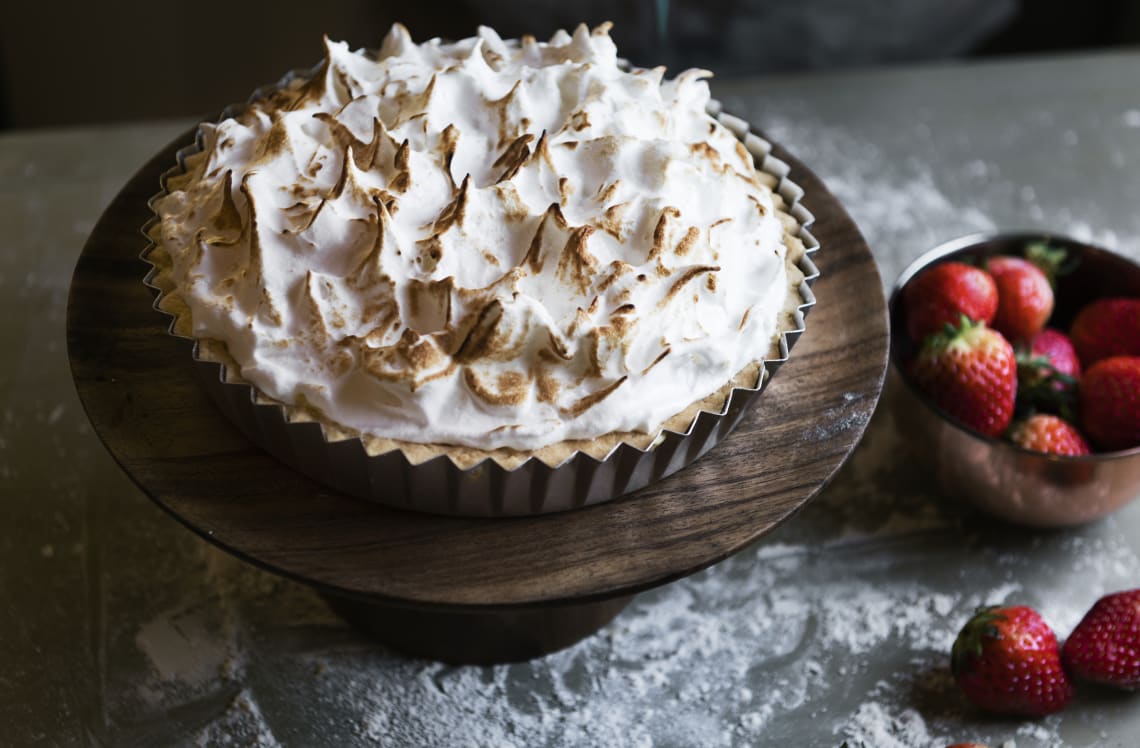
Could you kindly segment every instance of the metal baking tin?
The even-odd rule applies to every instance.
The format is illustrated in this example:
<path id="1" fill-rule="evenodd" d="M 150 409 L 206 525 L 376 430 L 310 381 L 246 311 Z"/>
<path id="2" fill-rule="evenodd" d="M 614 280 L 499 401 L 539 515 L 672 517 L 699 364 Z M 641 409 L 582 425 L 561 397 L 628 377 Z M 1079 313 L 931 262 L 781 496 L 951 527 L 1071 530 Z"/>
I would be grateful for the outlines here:
<path id="1" fill-rule="evenodd" d="M 265 402 L 250 384 L 229 382 L 223 364 L 200 359 L 197 341 L 193 348 L 193 365 L 207 391 L 223 413 L 253 441 L 281 461 L 316 480 L 354 496 L 397 508 L 441 514 L 471 516 L 520 516 L 565 511 L 603 502 L 634 492 L 689 465 L 730 434 L 781 365 L 805 328 L 805 317 L 816 301 L 810 286 L 820 273 L 810 258 L 820 246 L 808 228 L 815 218 L 800 202 L 804 191 L 788 178 L 789 166 L 771 154 L 771 144 L 751 131 L 746 121 L 721 111 L 720 103 L 711 99 L 707 112 L 735 134 L 754 157 L 758 169 L 777 178 L 776 192 L 785 200 L 785 209 L 799 225 L 798 237 L 806 249 L 799 266 L 805 277 L 800 286 L 801 302 L 793 315 L 794 329 L 781 333 L 778 358 L 764 361 L 756 386 L 733 388 L 720 412 L 701 411 L 684 432 L 666 430 L 645 450 L 621 442 L 601 460 L 577 451 L 554 468 L 533 457 L 510 471 L 489 458 L 468 469 L 458 468 L 446 454 L 415 465 L 398 449 L 377 455 L 368 455 L 361 439 L 355 437 L 331 441 L 320 423 L 291 421 L 283 404 Z M 177 152 L 177 164 L 160 177 L 161 190 L 149 201 L 148 206 L 167 193 L 167 179 L 185 172 L 185 158 L 203 149 L 203 136 L 199 129 L 194 143 Z M 291 72 L 275 84 L 256 90 L 247 104 L 226 107 L 219 120 L 235 116 L 251 103 L 298 79 L 312 75 L 314 70 Z M 140 255 L 151 267 L 143 282 L 158 293 L 153 307 L 170 318 L 168 333 L 177 337 L 174 316 L 159 307 L 163 290 L 153 283 L 157 269 L 148 258 L 155 245 L 151 241 Z M 156 215 L 141 229 L 146 237 L 158 220 Z"/>

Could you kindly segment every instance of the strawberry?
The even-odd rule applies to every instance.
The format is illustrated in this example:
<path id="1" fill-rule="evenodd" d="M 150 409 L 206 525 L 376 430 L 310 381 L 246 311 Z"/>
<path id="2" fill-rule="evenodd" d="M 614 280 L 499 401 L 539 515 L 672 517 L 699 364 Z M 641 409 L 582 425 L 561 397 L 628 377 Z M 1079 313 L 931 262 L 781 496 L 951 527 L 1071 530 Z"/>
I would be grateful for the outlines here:
<path id="1" fill-rule="evenodd" d="M 1104 298 L 1090 303 L 1079 311 L 1070 328 L 1070 336 L 1082 363 L 1087 368 L 1102 359 L 1119 355 L 1140 356 L 1140 299 L 1124 298 Z"/>
<path id="2" fill-rule="evenodd" d="M 917 386 L 953 419 L 986 435 L 996 437 L 1006 429 L 1012 418 L 1017 385 L 1015 356 L 1012 346 L 998 333 L 979 322 L 973 322 L 963 317 L 959 327 L 948 326 L 945 332 L 929 337 L 910 367 L 911 374 Z"/>
<path id="3" fill-rule="evenodd" d="M 1017 350 L 1018 379 L 1017 408 L 1018 413 L 1032 413 L 1041 411 L 1060 414 L 1065 420 L 1073 421 L 1077 386 L 1081 372 L 1080 362 L 1068 337 L 1053 328 L 1047 328 L 1036 334 L 1029 342 L 1028 348 L 1022 347 Z"/>
<path id="4" fill-rule="evenodd" d="M 986 265 L 986 270 L 993 276 L 998 292 L 998 306 L 992 326 L 1012 341 L 1028 340 L 1041 331 L 1052 313 L 1054 305 L 1054 295 L 1048 277 L 1037 265 L 1023 258 L 1008 256 L 991 258 Z"/>
<path id="5" fill-rule="evenodd" d="M 1032 608 L 1022 606 L 980 608 L 961 630 L 953 646 L 951 661 L 953 676 L 965 696 L 979 708 L 997 714 L 1036 717 L 1057 712 L 1065 708 L 1073 694 L 1073 686 L 1063 668 L 1055 635 L 1046 623 Z"/>
<path id="6" fill-rule="evenodd" d="M 1117 356 L 1098 361 L 1085 372 L 1078 391 L 1083 429 L 1093 444 L 1105 450 L 1119 450 L 1140 446 L 1140 356 Z"/>
<path id="7" fill-rule="evenodd" d="M 1043 357 L 1048 365 L 1056 372 L 1074 379 L 1079 379 L 1082 371 L 1081 364 L 1073 344 L 1069 338 L 1062 332 L 1052 328 L 1045 328 L 1030 339 L 1029 344 L 1030 353 L 1036 357 Z M 1062 382 L 1055 382 L 1054 385 L 1062 385 Z"/>
<path id="8" fill-rule="evenodd" d="M 1085 455 L 1091 452 L 1089 445 L 1076 427 L 1056 416 L 1047 414 L 1035 414 L 1027 419 L 1014 424 L 1010 432 L 1011 441 L 1024 448 L 1045 453 L 1063 455 Z"/>
<path id="9" fill-rule="evenodd" d="M 1140 689 L 1140 588 L 1104 596 L 1098 600 L 1072 632 L 1062 650 L 1063 664 L 1074 678 L 1131 690 Z"/>
<path id="10" fill-rule="evenodd" d="M 920 345 L 927 336 L 939 332 L 948 324 L 956 324 L 963 314 L 973 320 L 991 323 L 998 306 L 997 288 L 991 276 L 981 269 L 959 262 L 944 262 L 927 269 L 905 286 L 902 299 L 907 318 L 907 327 L 911 340 Z"/>

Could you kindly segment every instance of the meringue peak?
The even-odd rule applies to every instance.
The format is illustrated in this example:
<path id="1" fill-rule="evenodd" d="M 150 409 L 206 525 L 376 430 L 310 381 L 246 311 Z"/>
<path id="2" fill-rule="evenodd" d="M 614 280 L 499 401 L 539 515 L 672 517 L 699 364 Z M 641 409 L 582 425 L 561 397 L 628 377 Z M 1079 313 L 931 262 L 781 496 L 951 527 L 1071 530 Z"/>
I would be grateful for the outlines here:
<path id="1" fill-rule="evenodd" d="M 669 81 L 661 68 L 623 70 L 606 24 L 557 32 L 548 40 L 505 40 L 487 26 L 466 40 L 414 42 L 407 28 L 394 24 L 373 55 L 324 38 L 325 60 L 309 80 L 295 80 L 231 119 L 201 127 L 202 156 L 188 160 L 188 179 L 156 203 L 178 286 L 200 335 L 224 341 L 245 378 L 275 400 L 304 404 L 353 431 L 407 441 L 528 450 L 563 440 L 653 429 L 767 354 L 787 292 L 782 227 L 772 192 L 756 176 L 751 157 L 734 134 L 706 113 L 708 71 L 690 70 Z"/>

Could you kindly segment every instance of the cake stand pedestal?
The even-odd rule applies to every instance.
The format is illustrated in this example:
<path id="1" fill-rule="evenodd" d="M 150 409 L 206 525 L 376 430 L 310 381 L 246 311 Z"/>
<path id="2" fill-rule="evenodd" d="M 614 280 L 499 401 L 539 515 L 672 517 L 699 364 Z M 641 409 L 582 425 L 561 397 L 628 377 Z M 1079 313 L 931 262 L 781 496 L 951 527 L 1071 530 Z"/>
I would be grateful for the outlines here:
<path id="1" fill-rule="evenodd" d="M 166 335 L 166 317 L 152 309 L 152 292 L 141 282 L 149 267 L 138 257 L 146 243 L 139 231 L 150 216 L 146 201 L 157 191 L 159 175 L 174 162 L 174 152 L 193 137 L 189 133 L 159 153 L 133 177 L 105 211 L 83 250 L 72 279 L 67 317 L 68 348 L 75 385 L 95 431 L 122 468 L 150 498 L 197 534 L 253 564 L 316 587 L 343 617 L 400 651 L 461 664 L 525 660 L 569 645 L 609 622 L 635 593 L 685 576 L 719 561 L 768 532 L 799 509 L 825 485 L 856 445 L 878 400 L 887 364 L 888 326 L 882 288 L 872 256 L 853 222 L 816 176 L 777 145 L 773 152 L 791 166 L 790 177 L 806 191 L 802 202 L 818 219 L 812 229 L 823 247 L 813 258 L 822 272 L 813 289 L 819 300 L 790 358 L 732 435 L 687 469 L 622 499 L 562 514 L 500 519 L 445 517 L 395 510 L 339 494 L 311 481 L 251 444 L 216 408 L 195 379 L 188 342 Z"/>
<path id="2" fill-rule="evenodd" d="M 394 649 L 406 654 L 457 664 L 490 664 L 525 661 L 569 646 L 594 633 L 615 618 L 633 597 L 626 595 L 591 602 L 483 612 L 468 612 L 409 608 L 354 599 L 326 592 L 323 597 L 333 610 L 352 625 Z"/>

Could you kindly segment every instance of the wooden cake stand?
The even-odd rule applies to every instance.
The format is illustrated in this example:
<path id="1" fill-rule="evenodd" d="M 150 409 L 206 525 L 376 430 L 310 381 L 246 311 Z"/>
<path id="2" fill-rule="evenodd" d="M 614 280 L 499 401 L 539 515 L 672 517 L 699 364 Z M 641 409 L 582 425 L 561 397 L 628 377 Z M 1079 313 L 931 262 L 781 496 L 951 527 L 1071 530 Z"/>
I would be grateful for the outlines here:
<path id="1" fill-rule="evenodd" d="M 158 154 L 131 179 L 101 217 L 80 256 L 71 285 L 67 321 L 69 355 L 76 388 L 96 432 L 121 467 L 148 496 L 193 531 L 231 553 L 264 568 L 316 587 L 342 616 L 402 652 L 458 663 L 520 661 L 568 646 L 611 621 L 635 593 L 685 576 L 719 561 L 773 529 L 816 494 L 852 452 L 877 402 L 887 364 L 888 330 L 886 308 L 875 263 L 855 224 L 815 175 L 777 146 L 774 153 L 792 167 L 790 177 L 806 191 L 802 203 L 817 216 L 813 231 L 823 247 L 813 258 L 823 273 L 813 288 L 819 300 L 790 358 L 733 434 L 689 468 L 623 499 L 565 513 L 528 518 L 454 518 L 400 511 L 341 495 L 306 478 L 251 444 L 216 408 L 195 378 L 189 344 L 166 334 L 167 317 L 152 309 L 152 292 L 141 282 L 149 267 L 138 257 L 145 244 L 139 230 L 151 215 L 146 202 L 158 189 L 160 174 L 175 162 L 175 150 L 192 139 L 189 133 Z"/>

